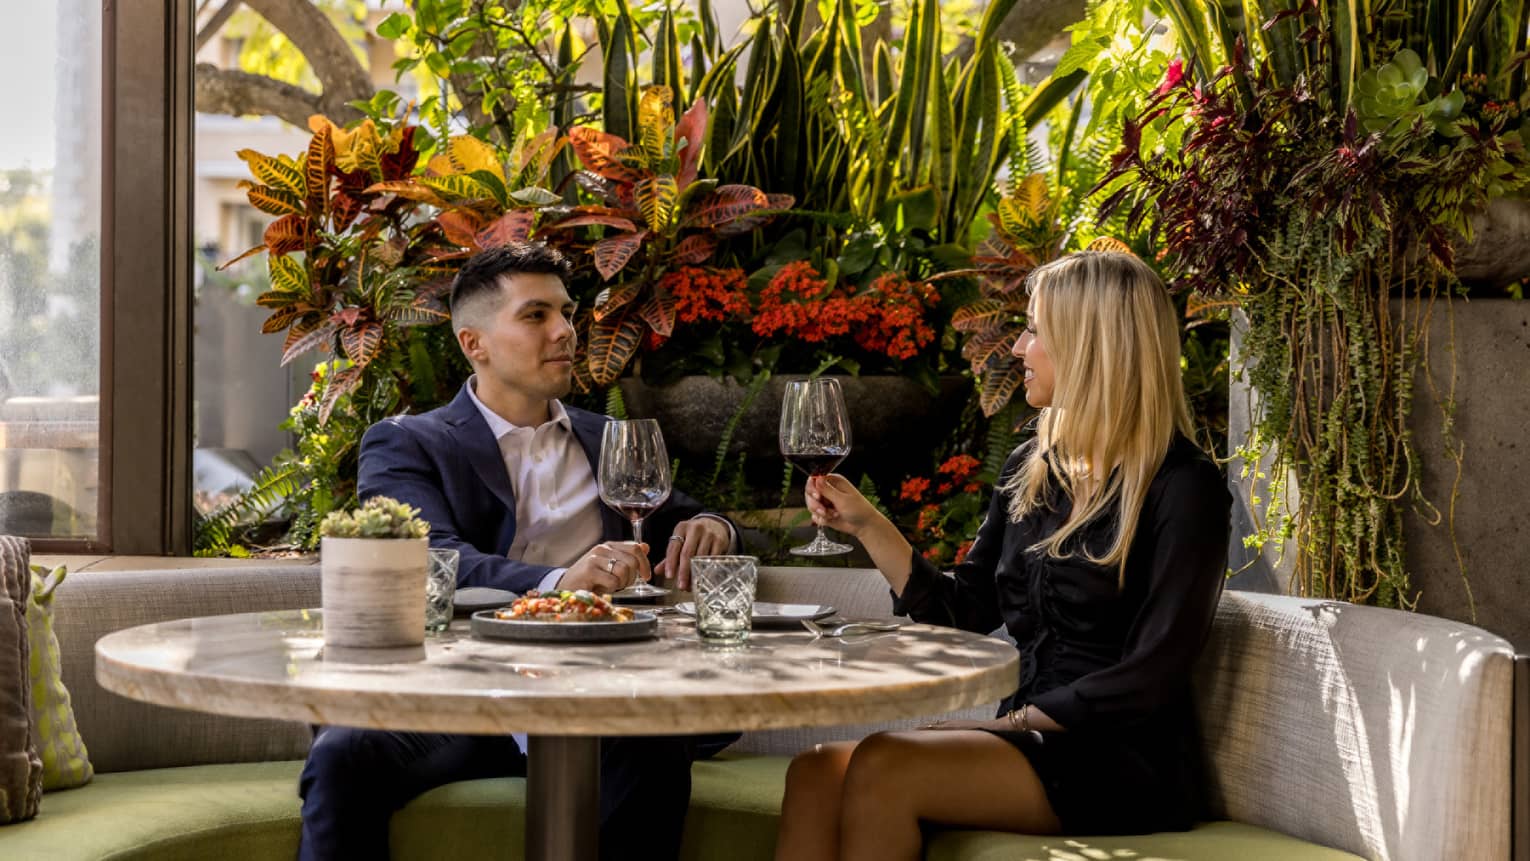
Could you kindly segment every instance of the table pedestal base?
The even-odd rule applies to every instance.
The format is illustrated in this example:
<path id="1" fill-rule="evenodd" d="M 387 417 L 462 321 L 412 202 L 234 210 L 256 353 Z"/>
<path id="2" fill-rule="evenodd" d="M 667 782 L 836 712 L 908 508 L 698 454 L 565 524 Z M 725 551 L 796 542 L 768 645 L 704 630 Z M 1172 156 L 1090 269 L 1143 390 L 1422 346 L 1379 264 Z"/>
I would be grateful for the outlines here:
<path id="1" fill-rule="evenodd" d="M 600 738 L 592 736 L 532 736 L 528 738 L 528 764 L 526 822 L 526 861 L 596 861 L 598 855 Z"/>

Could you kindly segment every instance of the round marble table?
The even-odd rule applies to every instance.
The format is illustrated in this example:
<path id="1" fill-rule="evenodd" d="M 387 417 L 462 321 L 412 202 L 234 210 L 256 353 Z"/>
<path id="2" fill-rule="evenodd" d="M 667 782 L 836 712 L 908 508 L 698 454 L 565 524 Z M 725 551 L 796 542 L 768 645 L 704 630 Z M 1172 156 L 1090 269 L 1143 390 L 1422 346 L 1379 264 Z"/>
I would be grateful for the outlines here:
<path id="1" fill-rule="evenodd" d="M 527 859 L 595 858 L 594 829 L 561 827 L 597 819 L 599 736 L 701 733 L 869 722 L 934 714 L 998 700 L 1015 689 L 1018 654 L 1006 641 L 943 628 L 910 624 L 896 633 L 814 640 L 805 632 L 756 631 L 745 648 L 719 651 L 701 645 L 690 622 L 665 616 L 658 640 L 594 645 L 538 645 L 473 639 L 463 619 L 416 650 L 325 651 L 319 611 L 284 611 L 180 620 L 117 631 L 97 643 L 96 675 L 103 687 L 128 697 L 163 705 L 230 715 L 395 730 L 467 733 L 528 733 Z"/>

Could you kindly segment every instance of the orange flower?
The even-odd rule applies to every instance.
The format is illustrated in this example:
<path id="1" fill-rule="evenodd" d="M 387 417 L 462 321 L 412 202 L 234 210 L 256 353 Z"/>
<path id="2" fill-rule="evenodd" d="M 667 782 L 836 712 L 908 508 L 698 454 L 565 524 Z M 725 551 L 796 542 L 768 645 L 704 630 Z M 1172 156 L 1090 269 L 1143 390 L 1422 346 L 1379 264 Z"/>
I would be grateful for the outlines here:
<path id="1" fill-rule="evenodd" d="M 950 458 L 938 467 L 938 473 L 950 475 L 954 482 L 958 482 L 974 474 L 981 465 L 980 461 L 974 457 L 964 454 L 960 454 Z"/>
<path id="2" fill-rule="evenodd" d="M 658 287 L 675 298 L 677 320 L 683 323 L 693 323 L 701 321 L 723 322 L 731 318 L 738 319 L 748 317 L 750 310 L 746 293 L 747 282 L 742 269 L 712 269 L 696 267 L 683 267 L 666 274 L 659 279 Z"/>
<path id="3" fill-rule="evenodd" d="M 959 545 L 954 558 L 955 564 L 962 564 L 974 543 L 971 539 Z"/>
<path id="4" fill-rule="evenodd" d="M 928 489 L 930 485 L 929 479 L 920 477 L 906 479 L 902 484 L 899 499 L 916 502 L 922 501 L 923 495 Z"/>

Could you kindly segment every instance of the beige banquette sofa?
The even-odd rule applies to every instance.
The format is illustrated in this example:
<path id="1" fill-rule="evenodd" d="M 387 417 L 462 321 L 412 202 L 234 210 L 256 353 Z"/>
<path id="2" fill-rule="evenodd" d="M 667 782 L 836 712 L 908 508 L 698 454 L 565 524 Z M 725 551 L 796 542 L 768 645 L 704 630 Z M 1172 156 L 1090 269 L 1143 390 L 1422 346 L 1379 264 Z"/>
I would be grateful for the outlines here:
<path id="1" fill-rule="evenodd" d="M 1123 837 L 1040 837 L 957 831 L 935 834 L 925 856 L 933 861 L 1075 861 L 1107 858 L 1263 861 L 1358 858 L 1410 861 L 1530 859 L 1526 829 L 1526 665 L 1502 638 L 1459 624 L 1390 610 L 1228 591 L 1195 680 L 1204 766 L 1211 792 L 1204 823 L 1191 832 Z M 88 787 L 45 794 L 39 818 L 0 828 L 0 859 L 292 859 L 299 831 L 296 780 L 310 735 L 305 726 L 177 711 L 133 702 L 101 689 L 94 680 L 94 641 L 110 631 L 173 618 L 318 606 L 318 575 L 314 565 L 272 565 L 74 572 L 55 597 L 65 676 L 97 775 Z M 720 759 L 696 764 L 684 852 L 686 859 L 771 859 L 785 768 L 791 754 L 818 741 L 859 736 L 877 727 L 837 727 L 750 733 Z M 426 794 L 393 817 L 393 856 L 400 859 L 520 858 L 524 780 L 498 779 L 448 785 Z M 828 602 L 850 617 L 887 616 L 892 603 L 879 574 L 863 569 L 772 568 L 762 571 L 759 599 Z"/>

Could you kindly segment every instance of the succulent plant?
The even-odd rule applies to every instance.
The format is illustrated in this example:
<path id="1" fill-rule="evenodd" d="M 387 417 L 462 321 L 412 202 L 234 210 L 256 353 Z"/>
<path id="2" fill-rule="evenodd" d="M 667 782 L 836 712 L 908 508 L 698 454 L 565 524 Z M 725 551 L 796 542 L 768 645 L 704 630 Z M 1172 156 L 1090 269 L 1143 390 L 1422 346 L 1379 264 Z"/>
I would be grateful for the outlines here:
<path id="1" fill-rule="evenodd" d="M 320 526 L 320 532 L 323 537 L 346 538 L 381 538 L 385 539 L 426 538 L 430 527 L 429 523 L 418 518 L 418 509 L 385 496 L 369 498 L 362 507 L 353 511 L 333 511 L 325 517 Z"/>

